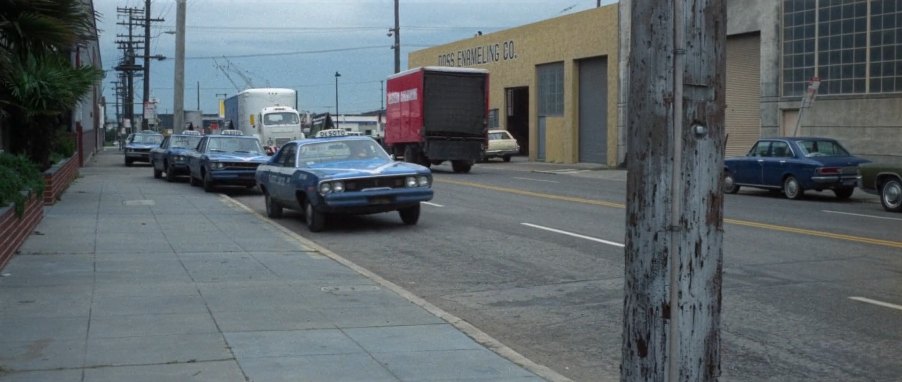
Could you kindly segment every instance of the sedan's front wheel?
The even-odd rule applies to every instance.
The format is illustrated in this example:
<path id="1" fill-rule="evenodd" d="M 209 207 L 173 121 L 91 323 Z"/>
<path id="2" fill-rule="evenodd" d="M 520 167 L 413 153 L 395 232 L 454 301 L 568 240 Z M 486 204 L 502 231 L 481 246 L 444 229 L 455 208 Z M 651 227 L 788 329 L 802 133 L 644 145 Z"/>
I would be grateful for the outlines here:
<path id="1" fill-rule="evenodd" d="M 404 224 L 409 225 L 413 225 L 417 224 L 420 214 L 420 204 L 417 205 L 400 209 L 398 211 L 401 219 Z"/>
<path id="2" fill-rule="evenodd" d="M 323 230 L 325 226 L 325 215 L 321 212 L 316 210 L 311 203 L 307 202 L 305 204 L 305 218 L 308 229 L 312 232 L 319 232 Z"/>
<path id="3" fill-rule="evenodd" d="M 784 180 L 783 187 L 783 191 L 785 195 L 788 199 L 795 200 L 802 198 L 804 194 L 804 190 L 798 181 L 794 176 L 789 176 Z"/>
<path id="4" fill-rule="evenodd" d="M 880 195 L 881 203 L 885 210 L 892 212 L 902 212 L 902 182 L 898 179 L 891 179 L 883 184 L 880 190 Z"/>

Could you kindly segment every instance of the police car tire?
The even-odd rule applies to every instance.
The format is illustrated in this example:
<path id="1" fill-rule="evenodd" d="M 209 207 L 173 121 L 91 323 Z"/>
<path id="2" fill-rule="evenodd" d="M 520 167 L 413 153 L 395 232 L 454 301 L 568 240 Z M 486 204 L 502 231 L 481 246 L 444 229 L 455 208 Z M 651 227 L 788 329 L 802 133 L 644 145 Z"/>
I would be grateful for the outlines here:
<path id="1" fill-rule="evenodd" d="M 308 229 L 312 232 L 319 232 L 323 230 L 325 226 L 325 216 L 322 212 L 318 211 L 309 203 L 305 203 L 305 218 Z"/>
<path id="2" fill-rule="evenodd" d="M 157 169 L 154 165 L 153 170 L 153 174 L 155 179 L 161 179 L 162 177 L 162 171 Z"/>
<path id="3" fill-rule="evenodd" d="M 268 193 L 264 193 L 265 201 L 266 213 L 269 218 L 277 219 L 282 217 L 283 207 L 279 203 L 272 199 Z"/>
<path id="4" fill-rule="evenodd" d="M 407 225 L 413 225 L 417 224 L 420 214 L 420 204 L 405 208 L 399 209 L 398 212 L 403 223 Z"/>
<path id="5" fill-rule="evenodd" d="M 176 178 L 174 169 L 170 166 L 169 165 L 166 169 L 166 180 L 169 182 L 174 182 Z"/>
<path id="6" fill-rule="evenodd" d="M 200 184 L 200 183 L 194 176 L 189 174 L 189 182 L 191 186 L 199 186 Z"/>
<path id="7" fill-rule="evenodd" d="M 205 173 L 203 177 L 203 187 L 204 191 L 209 192 L 213 192 L 214 190 L 214 182 L 213 182 L 211 177 L 210 177 L 209 173 Z"/>

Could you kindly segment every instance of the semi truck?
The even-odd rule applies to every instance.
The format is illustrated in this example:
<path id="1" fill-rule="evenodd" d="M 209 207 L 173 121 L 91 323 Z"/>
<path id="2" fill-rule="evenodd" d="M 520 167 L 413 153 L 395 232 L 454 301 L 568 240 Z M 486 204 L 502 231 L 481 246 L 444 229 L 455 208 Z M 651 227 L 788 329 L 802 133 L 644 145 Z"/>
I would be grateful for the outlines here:
<path id="1" fill-rule="evenodd" d="M 403 156 L 404 160 L 426 166 L 451 161 L 453 172 L 468 173 L 475 162 L 482 159 L 487 145 L 487 125 L 489 80 L 488 71 L 483 69 L 428 66 L 408 70 L 388 77 L 387 81 L 386 124 L 384 132 L 384 144 L 396 157 Z"/>
<path id="2" fill-rule="evenodd" d="M 240 130 L 246 135 L 252 135 L 258 138 L 268 151 L 274 151 L 283 144 L 293 140 L 305 138 L 301 125 L 301 120 L 298 112 L 295 108 L 297 101 L 297 93 L 294 89 L 278 88 L 250 88 L 242 91 L 224 101 L 224 118 L 227 128 Z"/>

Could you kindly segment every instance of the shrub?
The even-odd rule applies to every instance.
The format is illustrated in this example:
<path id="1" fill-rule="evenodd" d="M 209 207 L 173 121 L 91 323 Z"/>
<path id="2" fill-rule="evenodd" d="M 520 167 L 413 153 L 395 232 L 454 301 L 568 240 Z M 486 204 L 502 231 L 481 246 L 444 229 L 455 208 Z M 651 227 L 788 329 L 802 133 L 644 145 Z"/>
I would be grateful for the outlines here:
<path id="1" fill-rule="evenodd" d="M 69 158 L 74 155 L 76 148 L 76 144 L 72 134 L 62 129 L 57 129 L 57 130 L 51 141 L 51 163 L 56 163 L 63 159 Z"/>
<path id="2" fill-rule="evenodd" d="M 44 185 L 43 175 L 38 169 L 37 165 L 31 162 L 25 157 L 20 155 L 16 156 L 5 153 L 0 153 L 0 206 L 5 206 L 11 203 L 15 204 L 16 215 L 21 216 L 24 212 L 25 203 L 30 192 L 39 195 L 43 195 Z M 21 191 L 26 191 L 25 196 Z"/>

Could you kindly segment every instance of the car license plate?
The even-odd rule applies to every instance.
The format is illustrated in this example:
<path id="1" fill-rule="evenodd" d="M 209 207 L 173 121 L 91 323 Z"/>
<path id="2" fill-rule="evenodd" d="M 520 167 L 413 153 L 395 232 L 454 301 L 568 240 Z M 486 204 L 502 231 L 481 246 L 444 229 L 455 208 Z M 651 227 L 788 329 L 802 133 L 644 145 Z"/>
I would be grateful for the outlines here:
<path id="1" fill-rule="evenodd" d="M 392 199 L 389 197 L 374 197 L 370 199 L 370 203 L 379 205 L 392 203 Z"/>

